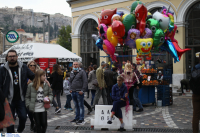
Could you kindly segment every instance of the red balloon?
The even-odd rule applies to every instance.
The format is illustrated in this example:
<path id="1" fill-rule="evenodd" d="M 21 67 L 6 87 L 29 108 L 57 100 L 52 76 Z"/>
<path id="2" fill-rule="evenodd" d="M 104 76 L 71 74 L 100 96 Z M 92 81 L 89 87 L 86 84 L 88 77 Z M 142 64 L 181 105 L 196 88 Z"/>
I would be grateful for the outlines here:
<path id="1" fill-rule="evenodd" d="M 108 10 L 110 9 L 105 10 L 103 9 L 100 15 L 100 23 L 103 24 L 107 25 L 107 26 L 111 24 L 112 23 L 111 20 L 113 15 L 116 14 L 117 10 L 117 8 L 114 10 Z"/>
<path id="2" fill-rule="evenodd" d="M 177 43 L 176 42 L 172 42 L 177 52 L 179 59 L 180 61 L 181 59 L 182 54 L 183 54 L 188 51 L 192 49 L 186 48 L 188 49 L 181 49 Z"/>
<path id="3" fill-rule="evenodd" d="M 112 26 L 112 30 L 114 35 L 119 38 L 122 38 L 125 34 L 125 27 L 122 22 L 121 22 L 117 20 L 113 20 Z"/>
<path id="4" fill-rule="evenodd" d="M 137 29 L 140 30 L 140 34 L 142 34 L 144 32 L 146 24 L 147 12 L 147 8 L 142 4 L 138 4 L 138 5 L 135 10 L 135 13 L 136 19 L 138 23 L 136 26 Z"/>

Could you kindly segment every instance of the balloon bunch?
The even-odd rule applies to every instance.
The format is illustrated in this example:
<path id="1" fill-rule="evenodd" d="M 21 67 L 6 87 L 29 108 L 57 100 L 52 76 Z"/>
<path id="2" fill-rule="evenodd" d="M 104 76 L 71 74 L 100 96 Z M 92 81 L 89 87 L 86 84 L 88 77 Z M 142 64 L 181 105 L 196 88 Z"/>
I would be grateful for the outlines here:
<path id="1" fill-rule="evenodd" d="M 125 14 L 122 12 L 117 12 L 117 9 L 112 10 L 108 9 L 102 11 L 100 15 L 100 19 L 98 19 L 98 28 L 99 36 L 93 35 L 92 37 L 95 39 L 97 47 L 102 50 L 106 53 L 111 57 L 112 61 L 117 61 L 115 54 L 114 56 L 115 51 L 115 47 L 119 44 L 123 46 L 127 46 L 133 49 L 137 49 L 137 55 L 136 60 L 142 60 L 141 56 L 142 57 L 146 56 L 146 60 L 151 60 L 151 51 L 153 47 L 157 51 L 161 50 L 162 51 L 166 51 L 170 53 L 174 59 L 174 63 L 180 61 L 182 54 L 191 49 L 184 49 L 184 50 L 180 48 L 177 41 L 174 37 L 177 29 L 177 27 L 174 23 L 174 13 L 170 11 L 164 6 L 160 12 L 155 12 L 152 16 L 147 10 L 147 9 L 141 1 L 137 0 L 132 3 L 131 7 L 130 14 Z"/>

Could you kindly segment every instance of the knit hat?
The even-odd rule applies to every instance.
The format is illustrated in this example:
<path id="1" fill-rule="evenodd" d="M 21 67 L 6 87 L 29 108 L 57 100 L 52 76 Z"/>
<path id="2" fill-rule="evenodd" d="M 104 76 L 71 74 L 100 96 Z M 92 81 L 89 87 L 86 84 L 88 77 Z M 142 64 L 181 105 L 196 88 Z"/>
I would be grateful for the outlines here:
<path id="1" fill-rule="evenodd" d="M 104 61 L 102 61 L 101 63 L 101 67 L 102 66 L 107 63 Z"/>
<path id="2" fill-rule="evenodd" d="M 157 72 L 161 74 L 162 72 L 161 71 Z"/>

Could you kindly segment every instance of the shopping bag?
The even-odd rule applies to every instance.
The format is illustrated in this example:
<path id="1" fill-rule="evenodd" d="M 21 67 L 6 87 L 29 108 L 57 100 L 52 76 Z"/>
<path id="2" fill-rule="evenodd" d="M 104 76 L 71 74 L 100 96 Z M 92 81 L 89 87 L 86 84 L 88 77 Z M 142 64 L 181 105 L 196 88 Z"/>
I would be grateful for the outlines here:
<path id="1" fill-rule="evenodd" d="M 0 122 L 0 129 L 8 127 L 12 125 L 16 125 L 15 124 L 12 113 L 10 107 L 9 103 L 7 99 L 5 99 L 4 108 L 5 112 L 5 116 L 4 120 Z"/>

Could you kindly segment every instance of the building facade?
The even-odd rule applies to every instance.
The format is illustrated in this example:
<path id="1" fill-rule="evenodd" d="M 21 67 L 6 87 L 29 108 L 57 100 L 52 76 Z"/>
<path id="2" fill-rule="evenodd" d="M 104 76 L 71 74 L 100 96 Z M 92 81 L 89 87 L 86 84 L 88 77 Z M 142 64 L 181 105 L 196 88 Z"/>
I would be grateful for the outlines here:
<path id="1" fill-rule="evenodd" d="M 167 7 L 171 6 L 170 10 L 174 12 L 174 17 L 175 23 L 178 28 L 175 37 L 179 44 L 180 48 L 184 49 L 185 48 L 190 48 L 192 49 L 182 56 L 181 60 L 177 63 L 173 63 L 173 59 L 168 59 L 169 65 L 171 62 L 173 69 L 173 75 L 172 77 L 173 85 L 180 86 L 180 80 L 185 78 L 189 78 L 191 69 L 194 65 L 198 63 L 198 59 L 195 57 L 195 53 L 200 51 L 200 38 L 199 34 L 200 27 L 197 25 L 200 24 L 200 0 L 158 0 L 160 1 L 152 0 L 142 0 L 146 7 L 147 7 L 148 11 L 152 13 L 158 10 L 164 6 Z M 86 67 L 92 62 L 98 65 L 103 60 L 108 62 L 108 58 L 103 58 L 107 55 L 102 51 L 98 50 L 96 46 L 94 41 L 91 36 L 93 34 L 98 34 L 96 27 L 97 27 L 98 21 L 100 14 L 103 9 L 113 9 L 117 8 L 118 11 L 122 11 L 129 14 L 131 4 L 136 0 L 67 0 L 71 7 L 72 11 L 72 35 L 71 33 L 72 41 L 72 52 L 82 57 L 83 63 Z M 131 51 L 126 51 L 128 55 L 132 54 L 132 55 L 136 53 L 134 49 Z M 135 60 L 133 57 L 132 59 L 133 63 Z"/>

